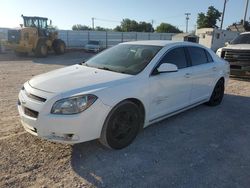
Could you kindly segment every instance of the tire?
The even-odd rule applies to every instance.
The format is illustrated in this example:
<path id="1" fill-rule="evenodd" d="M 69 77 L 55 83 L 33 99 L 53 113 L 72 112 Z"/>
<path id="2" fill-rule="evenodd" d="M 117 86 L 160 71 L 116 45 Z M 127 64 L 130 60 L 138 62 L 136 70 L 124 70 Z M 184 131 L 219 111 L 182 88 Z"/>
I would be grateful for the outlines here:
<path id="1" fill-rule="evenodd" d="M 210 106 L 215 106 L 219 105 L 222 101 L 224 94 L 225 87 L 224 84 L 224 80 L 222 79 L 220 79 L 216 84 L 213 91 L 209 101 L 206 104 Z"/>
<path id="2" fill-rule="evenodd" d="M 137 105 L 132 102 L 129 101 L 120 102 L 117 106 L 112 109 L 105 122 L 102 131 L 100 141 L 103 145 L 109 148 L 114 149 L 120 149 L 124 148 L 130 144 L 132 143 L 132 142 L 136 137 L 138 133 L 143 122 L 143 121 L 140 110 Z"/>
<path id="3" fill-rule="evenodd" d="M 48 53 L 48 48 L 46 44 L 46 41 L 44 40 L 40 40 L 42 41 L 39 41 L 35 50 L 35 56 L 38 57 L 47 57 Z"/>
<path id="4" fill-rule="evenodd" d="M 63 41 L 60 39 L 55 39 L 53 42 L 52 46 L 54 51 L 55 51 L 56 54 L 61 55 L 59 54 L 64 54 L 65 52 L 66 45 L 65 45 L 64 41 Z"/>

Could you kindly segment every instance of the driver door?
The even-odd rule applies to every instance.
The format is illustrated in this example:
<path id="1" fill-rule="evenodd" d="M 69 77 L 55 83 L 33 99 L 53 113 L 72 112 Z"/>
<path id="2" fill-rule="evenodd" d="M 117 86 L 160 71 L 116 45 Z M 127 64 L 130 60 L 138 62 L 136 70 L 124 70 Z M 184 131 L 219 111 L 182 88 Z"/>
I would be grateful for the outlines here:
<path id="1" fill-rule="evenodd" d="M 160 64 L 165 63 L 169 63 L 174 64 L 178 67 L 178 71 L 174 72 L 168 72 L 155 74 L 150 76 L 149 80 L 150 96 L 150 104 L 149 121 L 151 122 L 175 112 L 190 105 L 190 99 L 192 83 L 192 79 L 191 78 L 192 74 L 192 70 L 187 60 L 185 49 L 182 47 L 179 47 L 172 49 L 168 52 L 165 55 L 156 67 L 157 68 Z"/>

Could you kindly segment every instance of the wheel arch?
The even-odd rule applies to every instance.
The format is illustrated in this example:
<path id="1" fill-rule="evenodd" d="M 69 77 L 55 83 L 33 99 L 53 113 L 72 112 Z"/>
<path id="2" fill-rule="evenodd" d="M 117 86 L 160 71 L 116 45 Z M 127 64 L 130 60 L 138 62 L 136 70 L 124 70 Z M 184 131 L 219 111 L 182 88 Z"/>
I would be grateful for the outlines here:
<path id="1" fill-rule="evenodd" d="M 141 129 L 143 129 L 145 121 L 146 112 L 145 107 L 141 100 L 140 100 L 136 98 L 128 98 L 123 101 L 130 101 L 136 104 L 140 110 L 142 117 L 141 117 L 143 122 L 140 128 Z"/>
<path id="2" fill-rule="evenodd" d="M 132 97 L 130 98 L 126 98 L 122 100 L 121 100 L 114 105 L 108 114 L 108 116 L 105 118 L 107 119 L 109 115 L 118 105 L 126 101 L 128 101 L 134 103 L 139 109 L 141 113 L 142 122 L 143 122 L 140 128 L 141 129 L 143 129 L 145 123 L 146 115 L 146 111 L 145 106 L 141 100 L 137 98 Z"/>

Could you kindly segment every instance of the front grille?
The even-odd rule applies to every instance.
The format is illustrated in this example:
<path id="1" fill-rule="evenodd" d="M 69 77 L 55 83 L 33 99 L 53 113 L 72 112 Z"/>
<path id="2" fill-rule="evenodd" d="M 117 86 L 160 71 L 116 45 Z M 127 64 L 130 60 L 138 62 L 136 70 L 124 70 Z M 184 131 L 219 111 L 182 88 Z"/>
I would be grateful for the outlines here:
<path id="1" fill-rule="evenodd" d="M 41 102 L 45 102 L 47 100 L 45 98 L 41 97 L 38 96 L 30 93 L 26 91 L 24 87 L 22 87 L 22 90 L 24 90 L 27 97 L 28 96 L 30 98 Z"/>
<path id="2" fill-rule="evenodd" d="M 236 65 L 230 65 L 230 68 L 233 69 L 239 69 L 240 71 L 241 67 L 242 66 Z"/>
<path id="3" fill-rule="evenodd" d="M 27 92 L 26 93 L 26 94 L 28 97 L 41 102 L 45 102 L 46 100 L 46 99 L 32 94 Z"/>
<path id="4" fill-rule="evenodd" d="M 232 50 L 226 49 L 225 52 L 225 57 L 224 59 L 230 62 L 242 61 L 246 61 L 250 62 L 250 50 Z"/>
<path id="5" fill-rule="evenodd" d="M 30 109 L 26 107 L 24 107 L 24 114 L 31 117 L 36 118 L 37 118 L 39 113 L 36 111 Z"/>

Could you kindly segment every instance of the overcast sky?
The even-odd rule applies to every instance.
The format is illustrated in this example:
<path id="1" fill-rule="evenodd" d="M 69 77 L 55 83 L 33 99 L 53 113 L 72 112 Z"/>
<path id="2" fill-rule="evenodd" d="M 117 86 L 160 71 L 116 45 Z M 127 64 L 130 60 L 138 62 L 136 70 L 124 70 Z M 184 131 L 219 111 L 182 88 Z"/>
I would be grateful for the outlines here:
<path id="1" fill-rule="evenodd" d="M 125 18 L 133 19 L 137 21 L 144 21 L 149 22 L 154 21 L 154 28 L 162 22 L 170 23 L 176 26 L 181 30 L 185 30 L 185 17 L 184 13 L 187 12 L 191 13 L 190 20 L 190 25 L 189 29 L 192 30 L 195 28 L 197 16 L 198 12 L 206 12 L 208 7 L 212 5 L 222 12 L 224 0 L 122 0 L 45 0 L 0 0 L 0 27 L 18 27 L 21 22 L 22 24 L 21 14 L 28 16 L 38 16 L 47 17 L 53 21 L 53 25 L 57 25 L 59 29 L 71 29 L 73 24 L 79 24 L 91 26 L 91 18 L 95 17 L 95 26 L 99 26 L 109 28 L 113 28 L 117 25 L 119 25 L 121 20 Z M 244 14 L 245 0 L 229 0 L 227 4 L 226 12 L 225 16 L 224 27 L 242 19 Z M 249 10 L 247 18 L 249 18 Z"/>

